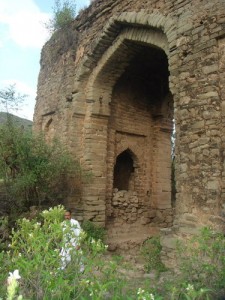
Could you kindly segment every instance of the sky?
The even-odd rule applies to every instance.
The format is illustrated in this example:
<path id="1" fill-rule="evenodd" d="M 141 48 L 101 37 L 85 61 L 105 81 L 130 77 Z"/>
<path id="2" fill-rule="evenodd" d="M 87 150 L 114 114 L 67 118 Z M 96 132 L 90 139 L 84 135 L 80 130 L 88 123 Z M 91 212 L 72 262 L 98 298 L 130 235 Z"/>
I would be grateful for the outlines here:
<path id="1" fill-rule="evenodd" d="M 53 8 L 56 0 L 0 0 L 0 90 L 4 90 L 11 85 L 15 85 L 15 91 L 22 95 L 26 94 L 27 97 L 19 111 L 12 113 L 24 118 L 31 120 L 33 119 L 38 76 L 40 67 L 39 63 L 40 59 L 41 48 L 49 38 L 50 35 L 44 24 L 52 17 Z M 90 1 L 91 0 L 74 0 L 76 3 L 76 10 L 78 13 L 80 9 L 88 6 Z"/>

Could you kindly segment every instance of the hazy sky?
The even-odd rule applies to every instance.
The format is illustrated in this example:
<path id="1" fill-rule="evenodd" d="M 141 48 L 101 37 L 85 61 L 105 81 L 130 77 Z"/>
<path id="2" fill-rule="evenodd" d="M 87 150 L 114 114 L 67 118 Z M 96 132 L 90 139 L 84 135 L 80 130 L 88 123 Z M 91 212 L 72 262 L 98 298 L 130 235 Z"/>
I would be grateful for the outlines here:
<path id="1" fill-rule="evenodd" d="M 16 90 L 22 94 L 27 94 L 28 96 L 26 101 L 20 111 L 16 114 L 22 117 L 32 120 L 35 102 L 37 81 L 39 70 L 40 51 L 43 45 L 49 38 L 49 34 L 45 28 L 44 24 L 50 19 L 55 0 L 0 0 L 0 91 L 11 84 L 16 84 Z M 89 6 L 89 0 L 73 0 L 76 2 L 77 10 L 78 11 L 85 6 Z"/>

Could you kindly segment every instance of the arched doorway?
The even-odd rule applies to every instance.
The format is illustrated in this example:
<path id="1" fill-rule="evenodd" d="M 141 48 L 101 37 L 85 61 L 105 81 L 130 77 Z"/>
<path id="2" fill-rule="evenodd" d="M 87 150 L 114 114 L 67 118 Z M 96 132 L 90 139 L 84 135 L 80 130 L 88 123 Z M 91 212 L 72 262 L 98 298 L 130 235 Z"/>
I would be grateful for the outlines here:
<path id="1" fill-rule="evenodd" d="M 168 61 L 169 47 L 166 36 L 160 29 L 137 27 L 131 27 L 124 25 L 114 44 L 105 51 L 89 79 L 87 87 L 87 107 L 85 123 L 87 128 L 91 128 L 107 134 L 107 140 L 103 134 L 99 134 L 96 142 L 103 151 L 91 156 L 91 164 L 92 170 L 96 170 L 96 174 L 102 175 L 95 178 L 96 190 L 96 203 L 101 204 L 101 220 L 105 219 L 110 241 L 122 235 L 126 238 L 130 232 L 142 239 L 163 227 L 170 227 L 172 223 L 171 192 L 171 139 L 173 112 L 173 98 L 169 88 L 169 66 Z M 115 198 L 115 193 L 124 191 L 115 187 L 115 171 L 122 172 L 121 161 L 126 161 L 123 166 L 131 169 L 132 163 L 126 149 L 132 149 L 138 163 L 134 166 L 136 177 L 132 191 L 129 184 L 130 180 L 125 180 L 120 188 L 127 187 L 130 194 L 123 206 L 127 207 L 126 211 L 120 209 Z M 84 141 L 84 156 L 89 166 L 91 148 L 95 139 L 85 136 Z M 92 220 L 100 220 L 100 215 L 95 215 Z M 132 174 L 128 169 L 125 173 L 127 177 Z M 88 190 L 86 190 L 87 199 L 89 199 Z M 88 214 L 90 215 L 89 208 L 87 207 Z M 118 171 L 118 159 L 120 167 Z M 92 192 L 92 200 L 95 197 Z M 135 205 L 131 206 L 132 200 Z"/>
<path id="2" fill-rule="evenodd" d="M 108 168 L 108 190 L 113 187 L 112 194 L 107 196 L 107 224 L 110 240 L 118 241 L 126 240 L 132 230 L 140 239 L 144 239 L 149 232 L 153 229 L 172 226 L 171 191 L 171 140 L 173 113 L 173 100 L 169 88 L 168 80 L 169 76 L 167 56 L 162 49 L 135 42 L 126 42 L 129 47 L 129 51 L 133 51 L 134 55 L 113 87 L 108 128 L 108 161 L 113 163 Z M 135 153 L 136 159 L 135 164 L 131 153 Z M 110 174 L 114 175 L 111 181 Z"/>
<path id="3" fill-rule="evenodd" d="M 117 156 L 116 163 L 114 169 L 114 174 L 113 187 L 116 189 L 121 190 L 125 190 L 134 189 L 134 184 L 133 180 L 134 174 L 134 164 L 131 153 L 128 149 Z"/>

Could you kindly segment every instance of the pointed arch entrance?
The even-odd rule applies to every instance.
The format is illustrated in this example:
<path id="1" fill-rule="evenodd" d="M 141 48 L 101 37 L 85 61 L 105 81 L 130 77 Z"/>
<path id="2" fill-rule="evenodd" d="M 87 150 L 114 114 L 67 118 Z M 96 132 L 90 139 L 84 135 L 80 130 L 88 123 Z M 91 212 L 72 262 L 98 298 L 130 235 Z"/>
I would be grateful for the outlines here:
<path id="1" fill-rule="evenodd" d="M 170 227 L 172 223 L 171 194 L 171 156 L 170 135 L 172 131 L 173 98 L 169 88 L 169 66 L 168 62 L 169 46 L 166 34 L 160 29 L 149 26 L 130 26 L 126 25 L 120 32 L 112 45 L 101 56 L 96 67 L 90 75 L 86 89 L 87 106 L 85 123 L 87 129 L 95 128 L 99 133 L 96 142 L 101 149 L 96 156 L 92 156 L 91 165 L 92 171 L 101 174 L 92 184 L 98 186 L 97 197 L 102 209 L 98 216 L 91 218 L 95 221 L 100 219 L 106 224 L 111 240 L 122 233 L 126 237 L 131 228 L 135 228 L 134 233 L 143 239 L 149 234 L 152 228 Z M 129 187 L 130 180 L 122 178 L 121 172 L 129 179 L 132 174 L 132 157 L 127 149 L 131 149 L 136 156 L 138 162 L 134 168 L 138 178 L 133 185 L 133 190 Z M 127 209 L 125 213 L 121 213 L 122 210 L 117 208 L 116 192 L 126 191 L 128 196 L 125 200 L 121 200 Z M 84 138 L 84 160 L 87 156 L 90 165 L 90 154 L 93 141 L 87 134 Z M 123 167 L 128 169 L 122 172 Z M 132 200 L 135 205 L 131 207 Z M 114 185 L 119 185 L 119 189 Z"/>
<path id="2" fill-rule="evenodd" d="M 120 190 L 134 190 L 134 171 L 135 173 L 133 154 L 130 150 L 129 148 L 121 153 L 117 156 L 113 174 L 113 188 Z"/>

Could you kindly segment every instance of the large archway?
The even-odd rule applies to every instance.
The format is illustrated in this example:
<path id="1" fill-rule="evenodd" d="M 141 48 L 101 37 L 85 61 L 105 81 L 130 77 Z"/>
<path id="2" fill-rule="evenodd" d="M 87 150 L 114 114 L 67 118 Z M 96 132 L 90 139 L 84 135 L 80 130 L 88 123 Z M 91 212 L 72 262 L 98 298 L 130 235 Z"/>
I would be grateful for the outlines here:
<path id="1" fill-rule="evenodd" d="M 169 74 L 167 56 L 162 49 L 135 42 L 130 41 L 125 44 L 135 53 L 123 73 L 116 82 L 113 88 L 110 106 L 110 114 L 108 128 L 107 179 L 107 189 L 106 222 L 111 242 L 119 243 L 130 240 L 130 231 L 132 227 L 134 242 L 136 234 L 140 243 L 153 229 L 171 226 L 171 146 L 170 142 L 172 129 L 173 109 L 173 103 L 168 82 Z M 127 149 L 131 149 L 136 156 L 135 164 L 130 153 Z"/>
<path id="2" fill-rule="evenodd" d="M 89 135 L 84 135 L 84 158 L 96 176 L 92 185 L 92 191 L 96 191 L 96 204 L 101 210 L 97 216 L 90 217 L 93 221 L 103 220 L 108 230 L 110 241 L 119 236 L 130 237 L 127 233 L 131 231 L 142 240 L 162 227 L 170 227 L 172 223 L 171 192 L 171 153 L 170 136 L 172 129 L 173 100 L 169 88 L 169 73 L 168 60 L 169 48 L 166 36 L 162 30 L 150 27 L 135 27 L 126 26 L 120 33 L 112 46 L 107 49 L 90 75 L 86 89 L 86 110 L 85 123 L 89 133 L 93 127 L 99 133 L 95 140 Z M 115 204 L 114 172 L 118 158 L 128 148 L 136 157 L 136 164 L 134 170 L 137 179 L 133 185 L 132 193 L 129 185 L 127 191 L 129 195 L 126 202 L 127 209 L 123 217 Z M 91 155 L 94 143 L 101 150 L 95 155 Z M 83 197 L 94 199 L 95 195 L 88 196 L 89 190 L 85 189 Z M 134 207 L 128 204 L 135 201 Z M 90 216 L 90 209 L 87 205 L 87 211 Z"/>

